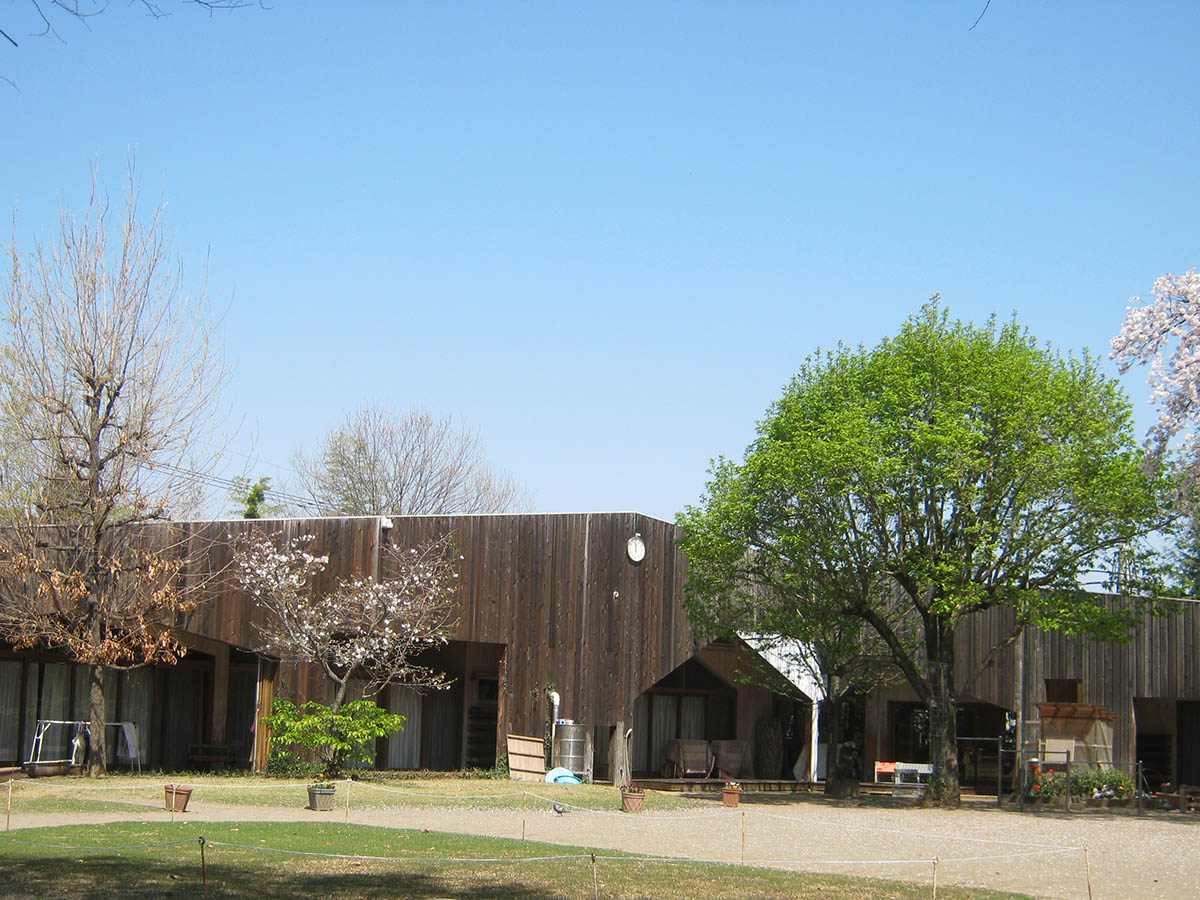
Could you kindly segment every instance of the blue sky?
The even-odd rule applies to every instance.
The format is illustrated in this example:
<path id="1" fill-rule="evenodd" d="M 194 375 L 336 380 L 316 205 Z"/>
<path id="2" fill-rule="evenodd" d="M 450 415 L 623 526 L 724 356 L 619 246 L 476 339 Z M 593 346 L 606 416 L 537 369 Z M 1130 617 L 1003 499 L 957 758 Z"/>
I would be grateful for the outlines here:
<path id="1" fill-rule="evenodd" d="M 477 427 L 495 466 L 517 477 L 539 511 L 632 509 L 667 518 L 700 497 L 711 457 L 741 454 L 761 416 L 805 358 L 820 346 L 877 342 L 936 291 L 959 318 L 1013 314 L 1046 342 L 1105 354 L 1131 294 L 1147 294 L 1156 275 L 1197 266 L 1200 55 L 1194 52 L 1200 9 L 1195 3 L 1042 3 L 995 0 L 972 32 L 981 3 L 520 3 L 294 2 L 213 15 L 167 0 L 162 20 L 119 2 L 86 25 L 56 18 L 61 40 L 39 36 L 33 7 L 19 0 L 0 8 L 0 24 L 20 45 L 0 44 L 0 113 L 0 206 L 17 207 L 17 243 L 52 233 L 59 201 L 82 205 L 93 159 L 107 188 L 118 195 L 130 149 L 147 198 L 163 197 L 191 286 L 200 287 L 207 258 L 209 296 L 222 309 L 235 451 L 224 470 L 287 480 L 287 461 L 363 401 L 426 406 Z M 1152 419 L 1141 374 L 1126 378 L 1142 428 Z"/>

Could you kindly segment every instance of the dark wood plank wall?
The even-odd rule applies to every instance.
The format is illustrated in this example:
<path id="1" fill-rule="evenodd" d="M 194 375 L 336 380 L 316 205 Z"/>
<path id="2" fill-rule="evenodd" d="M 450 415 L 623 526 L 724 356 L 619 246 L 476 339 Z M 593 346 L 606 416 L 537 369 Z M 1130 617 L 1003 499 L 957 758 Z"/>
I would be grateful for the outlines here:
<path id="1" fill-rule="evenodd" d="M 1200 604 L 1187 602 L 1176 615 L 1146 620 L 1126 643 L 1101 643 L 1033 629 L 1023 637 L 1025 691 L 1028 717 L 1032 717 L 1033 704 L 1044 701 L 1046 679 L 1077 679 L 1081 684 L 1081 702 L 1103 706 L 1114 712 L 1114 756 L 1123 762 L 1136 759 L 1135 703 L 1136 698 L 1200 699 Z M 1013 618 L 1010 610 L 990 610 L 959 630 L 957 684 L 962 685 L 987 654 L 988 649 L 1009 632 Z M 968 696 L 1015 711 L 1017 705 L 1016 646 L 1003 650 L 996 663 L 966 692 Z"/>
<path id="2" fill-rule="evenodd" d="M 503 728 L 513 733 L 541 734 L 547 711 L 546 691 L 552 687 L 564 698 L 560 715 L 593 725 L 631 720 L 633 699 L 687 659 L 693 653 L 693 633 L 684 616 L 677 590 L 686 560 L 676 546 L 676 525 L 633 513 L 435 517 L 395 517 L 392 541 L 407 546 L 450 533 L 462 555 L 457 640 L 506 644 Z M 626 542 L 640 532 L 647 547 L 646 559 L 635 565 L 626 556 Z"/>
<path id="3" fill-rule="evenodd" d="M 182 630 L 225 642 L 244 649 L 254 649 L 260 643 L 256 628 L 263 620 L 263 613 L 238 586 L 232 572 L 232 543 L 237 536 L 256 530 L 278 535 L 284 540 L 303 535 L 313 536 L 307 547 L 310 553 L 329 556 L 329 564 L 318 580 L 317 590 L 329 590 L 337 579 L 374 572 L 379 535 L 379 519 L 374 517 L 271 520 L 242 520 L 150 526 L 157 546 L 177 548 L 188 554 L 191 562 L 185 574 L 185 583 L 205 599 L 196 610 L 181 619 L 179 626 Z"/>
<path id="4" fill-rule="evenodd" d="M 546 692 L 552 686 L 564 698 L 560 715 L 595 725 L 631 720 L 633 699 L 693 654 L 693 634 L 679 601 L 686 560 L 676 544 L 677 526 L 635 513 L 395 517 L 388 539 L 398 546 L 413 546 L 451 533 L 459 555 L 457 640 L 506 645 L 503 716 L 498 729 L 540 735 L 548 710 Z M 160 526 L 162 542 L 184 540 L 195 561 L 188 574 L 190 584 L 202 587 L 209 600 L 179 623 L 182 630 L 252 650 L 258 643 L 255 627 L 263 615 L 236 585 L 230 569 L 230 537 L 258 528 L 289 537 L 311 533 L 310 552 L 329 555 L 330 563 L 317 589 L 327 589 L 338 578 L 376 571 L 381 520 L 373 517 L 300 520 L 233 521 Z M 319 672 L 283 667 L 283 696 L 324 699 Z M 636 533 L 641 533 L 648 552 L 640 565 L 628 560 L 625 544 Z"/>

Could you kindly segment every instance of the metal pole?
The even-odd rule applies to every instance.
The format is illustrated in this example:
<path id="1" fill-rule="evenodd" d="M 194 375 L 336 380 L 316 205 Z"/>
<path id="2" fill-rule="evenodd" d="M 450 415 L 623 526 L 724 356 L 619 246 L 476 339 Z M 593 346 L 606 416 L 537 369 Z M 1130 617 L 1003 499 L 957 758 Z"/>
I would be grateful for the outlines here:
<path id="1" fill-rule="evenodd" d="M 1089 900 L 1094 900 L 1092 880 L 1091 876 L 1089 850 L 1086 844 L 1084 845 L 1085 867 L 1087 882 L 1088 896 Z"/>
<path id="2" fill-rule="evenodd" d="M 1144 815 L 1144 802 L 1145 788 L 1143 764 L 1142 760 L 1137 761 L 1135 790 L 1136 792 L 1138 815 Z"/>
<path id="3" fill-rule="evenodd" d="M 12 784 L 13 785 L 12 779 L 8 780 L 7 791 L 6 825 L 6 831 L 10 830 L 11 814 Z"/>
<path id="4" fill-rule="evenodd" d="M 1065 793 L 1066 801 L 1065 808 L 1068 813 L 1071 809 L 1071 789 L 1072 785 L 1071 776 L 1071 758 L 1070 751 L 1067 751 L 1066 762 L 1066 770 Z"/>
<path id="5" fill-rule="evenodd" d="M 935 856 L 932 861 L 933 865 L 933 877 L 932 892 L 933 900 L 936 900 L 937 896 L 937 892 L 938 880 L 937 882 L 938 872 L 939 858 Z"/>
<path id="6" fill-rule="evenodd" d="M 1003 734 L 997 738 L 997 776 L 996 780 L 997 792 L 997 808 L 1002 808 L 1003 780 Z"/>
<path id="7" fill-rule="evenodd" d="M 594 851 L 591 856 L 593 880 L 594 900 L 598 900 L 598 879 L 597 860 Z"/>
<path id="8" fill-rule="evenodd" d="M 347 779 L 346 803 L 344 821 L 348 824 L 348 817 L 350 809 L 351 799 L 351 791 L 352 779 Z"/>
<path id="9" fill-rule="evenodd" d="M 1019 743 L 1015 755 L 1015 763 L 1018 769 L 1018 807 L 1019 811 L 1023 812 L 1025 808 L 1025 801 L 1026 785 L 1025 781 L 1026 773 L 1026 766 L 1024 756 L 1024 749 Z"/>

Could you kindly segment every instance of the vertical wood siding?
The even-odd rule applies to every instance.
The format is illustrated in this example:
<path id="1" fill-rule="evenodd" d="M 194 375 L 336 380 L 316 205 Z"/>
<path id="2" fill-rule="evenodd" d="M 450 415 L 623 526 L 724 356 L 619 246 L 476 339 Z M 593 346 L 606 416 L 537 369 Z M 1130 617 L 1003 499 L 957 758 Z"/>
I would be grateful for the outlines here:
<path id="1" fill-rule="evenodd" d="M 563 696 L 561 715 L 594 725 L 632 719 L 633 699 L 693 654 L 693 633 L 680 604 L 685 560 L 677 545 L 676 525 L 634 513 L 394 517 L 389 539 L 395 545 L 409 547 L 450 534 L 461 556 L 456 595 L 459 612 L 455 640 L 507 645 L 499 730 L 539 735 L 547 713 L 546 692 L 551 685 Z M 193 553 L 188 582 L 201 588 L 208 601 L 179 623 L 182 630 L 253 650 L 263 613 L 236 585 L 230 569 L 231 538 L 255 529 L 290 536 L 313 534 L 310 552 L 329 555 L 330 564 L 316 589 L 327 590 L 337 578 L 375 572 L 381 535 L 378 517 L 218 522 L 159 526 L 159 542 L 182 542 Z M 318 697 L 319 674 L 289 667 L 281 674 L 290 695 Z M 648 551 L 640 565 L 629 561 L 625 544 L 639 532 Z"/>

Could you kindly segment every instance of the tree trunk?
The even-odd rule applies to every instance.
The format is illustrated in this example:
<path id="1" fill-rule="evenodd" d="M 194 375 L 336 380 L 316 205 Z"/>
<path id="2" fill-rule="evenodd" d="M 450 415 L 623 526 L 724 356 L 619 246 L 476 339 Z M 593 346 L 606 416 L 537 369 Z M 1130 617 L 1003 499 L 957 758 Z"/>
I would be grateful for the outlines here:
<path id="1" fill-rule="evenodd" d="M 938 627 L 937 641 L 930 656 L 930 678 L 932 691 L 929 728 L 930 760 L 935 767 L 929 790 L 929 798 L 935 804 L 948 807 L 960 806 L 960 790 L 958 768 L 957 729 L 957 702 L 953 688 L 953 629 L 948 627 Z"/>
<path id="2" fill-rule="evenodd" d="M 842 721 L 844 705 L 844 695 L 831 685 L 827 695 L 829 729 L 826 756 L 826 769 L 825 794 L 835 798 L 845 798 L 857 795 L 859 790 L 858 779 L 852 771 L 847 772 L 849 761 L 843 761 L 841 757 L 842 743 Z"/>
<path id="3" fill-rule="evenodd" d="M 106 707 L 104 693 L 104 667 L 94 664 L 90 669 L 89 701 L 90 709 L 89 750 L 88 774 L 94 778 L 106 774 Z"/>

